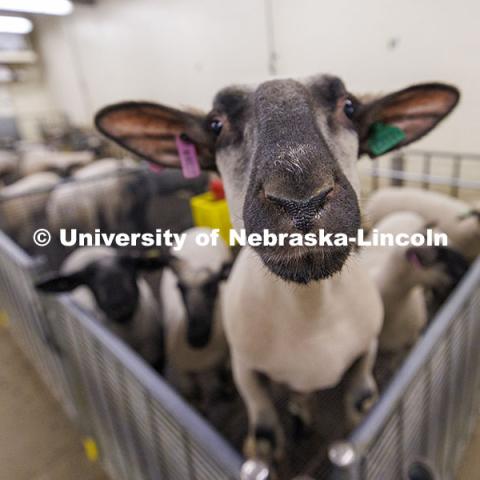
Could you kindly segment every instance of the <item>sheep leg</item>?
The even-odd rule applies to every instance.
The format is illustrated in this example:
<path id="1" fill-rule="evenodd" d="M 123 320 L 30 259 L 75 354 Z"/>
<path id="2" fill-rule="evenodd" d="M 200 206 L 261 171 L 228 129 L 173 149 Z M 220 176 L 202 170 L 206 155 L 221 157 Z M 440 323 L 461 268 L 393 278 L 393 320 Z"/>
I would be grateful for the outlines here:
<path id="1" fill-rule="evenodd" d="M 295 438 L 301 438 L 311 432 L 313 422 L 311 402 L 312 398 L 310 394 L 295 393 L 291 393 L 291 399 L 290 397 L 288 408 L 293 420 L 293 433 Z"/>
<path id="2" fill-rule="evenodd" d="M 238 359 L 232 358 L 233 375 L 237 387 L 246 405 L 249 421 L 249 433 L 244 445 L 244 453 L 247 458 L 255 458 L 263 461 L 270 465 L 276 460 L 280 460 L 284 453 L 285 440 L 283 431 L 275 408 L 264 385 L 263 385 L 258 373 L 244 366 Z"/>
<path id="3" fill-rule="evenodd" d="M 376 401 L 378 397 L 378 390 L 377 385 L 372 373 L 376 358 L 378 342 L 376 338 L 371 344 L 366 354 L 359 359 L 351 372 L 348 380 L 344 399 L 345 403 L 347 425 L 349 429 L 353 428 L 358 425 L 364 416 L 370 409 Z"/>

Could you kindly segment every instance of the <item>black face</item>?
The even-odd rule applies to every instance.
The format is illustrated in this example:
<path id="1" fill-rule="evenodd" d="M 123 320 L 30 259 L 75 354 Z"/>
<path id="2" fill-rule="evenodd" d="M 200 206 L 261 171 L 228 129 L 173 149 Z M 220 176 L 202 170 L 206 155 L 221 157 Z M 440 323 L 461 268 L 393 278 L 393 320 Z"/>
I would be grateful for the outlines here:
<path id="1" fill-rule="evenodd" d="M 319 228 L 328 233 L 343 233 L 353 237 L 360 225 L 360 212 L 356 194 L 339 163 L 338 152 L 332 149 L 332 140 L 341 146 L 352 162 L 356 162 L 358 151 L 358 140 L 355 128 L 355 109 L 358 102 L 345 89 L 342 82 L 336 78 L 322 77 L 322 81 L 308 85 L 291 80 L 278 80 L 264 83 L 248 94 L 229 89 L 218 95 L 210 120 L 221 121 L 222 127 L 217 146 L 217 156 L 221 157 L 223 145 L 238 144 L 243 151 L 241 165 L 236 164 L 234 178 L 243 175 L 248 186 L 243 205 L 243 222 L 247 233 L 263 233 L 264 228 L 274 233 L 318 233 Z M 260 247 L 255 248 L 266 266 L 274 273 L 286 280 L 301 283 L 327 278 L 341 269 L 352 247 L 306 248 Z M 218 123 L 211 126 L 218 129 Z M 324 132 L 328 132 L 328 141 Z"/>
<path id="2" fill-rule="evenodd" d="M 219 280 L 214 278 L 193 286 L 189 285 L 185 282 L 179 280 L 178 285 L 187 313 L 187 340 L 190 346 L 194 348 L 204 348 L 209 342 L 211 337 L 213 325 L 214 309 L 219 287 Z"/>
<path id="3" fill-rule="evenodd" d="M 129 322 L 132 318 L 138 306 L 139 296 L 135 269 L 129 265 L 125 265 L 119 258 L 108 258 L 97 262 L 88 266 L 88 277 L 86 284 L 92 292 L 99 307 L 111 321 L 121 324 Z"/>
<path id="4" fill-rule="evenodd" d="M 229 87 L 219 92 L 215 98 L 212 111 L 207 116 L 150 103 L 127 102 L 105 107 L 96 115 L 95 124 L 100 131 L 126 149 L 148 160 L 164 166 L 180 167 L 181 163 L 176 144 L 178 137 L 195 144 L 200 166 L 205 169 L 217 169 L 222 176 L 233 222 L 237 228 L 245 226 L 248 233 L 260 233 L 267 228 L 274 233 L 305 233 L 325 229 L 326 233 L 354 234 L 360 224 L 359 207 L 354 187 L 359 188 L 355 165 L 359 155 L 364 154 L 375 157 L 409 144 L 424 136 L 452 111 L 460 98 L 456 87 L 438 83 L 416 85 L 362 103 L 348 93 L 339 77 L 320 75 L 302 80 L 272 80 L 255 87 Z M 350 252 L 350 247 L 305 248 L 256 248 L 256 252 L 271 271 L 286 280 L 303 283 L 328 277 L 341 269 Z"/>

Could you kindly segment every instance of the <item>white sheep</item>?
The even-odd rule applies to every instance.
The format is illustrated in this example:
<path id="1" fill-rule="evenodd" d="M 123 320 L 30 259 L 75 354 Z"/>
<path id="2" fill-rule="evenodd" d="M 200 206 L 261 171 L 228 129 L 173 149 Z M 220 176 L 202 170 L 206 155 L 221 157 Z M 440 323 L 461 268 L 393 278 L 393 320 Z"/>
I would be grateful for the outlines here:
<path id="1" fill-rule="evenodd" d="M 82 232 L 92 232 L 97 228 L 107 228 L 112 231 L 125 225 L 120 218 L 121 213 L 127 209 L 129 204 L 125 196 L 124 187 L 130 179 L 132 174 L 138 173 L 138 164 L 128 159 L 119 160 L 113 159 L 104 159 L 93 163 L 77 171 L 74 175 L 72 181 L 65 182 L 53 191 L 47 206 L 47 214 L 49 226 L 53 233 L 57 234 L 62 229 L 78 229 Z"/>
<path id="2" fill-rule="evenodd" d="M 228 349 L 223 329 L 220 300 L 223 287 L 221 283 L 225 280 L 229 272 L 232 260 L 232 255 L 229 248 L 221 238 L 217 245 L 198 246 L 196 239 L 199 234 L 209 235 L 211 230 L 204 228 L 191 228 L 185 232 L 185 245 L 177 252 L 172 252 L 167 268 L 163 272 L 160 289 L 164 313 L 164 319 L 166 331 L 167 361 L 176 374 L 185 377 L 180 381 L 195 380 L 191 377 L 198 373 L 216 370 L 220 373 L 224 368 L 228 355 Z"/>
<path id="3" fill-rule="evenodd" d="M 24 248 L 30 247 L 32 243 L 32 235 L 36 228 L 46 224 L 46 220 L 45 211 L 50 192 L 62 179 L 56 174 L 49 172 L 40 172 L 28 176 L 21 179 L 16 182 L 5 187 L 0 192 L 0 206 L 1 222 L 2 228 Z"/>
<path id="4" fill-rule="evenodd" d="M 354 237 L 360 225 L 358 155 L 365 153 L 373 157 L 410 143 L 428 132 L 455 107 L 459 96 L 457 88 L 442 84 L 416 85 L 363 104 L 349 92 L 338 77 L 319 75 L 305 79 L 275 79 L 253 86 L 236 86 L 223 89 L 216 95 L 211 112 L 203 115 L 150 103 L 127 102 L 107 107 L 97 114 L 96 124 L 100 131 L 129 150 L 157 163 L 167 166 L 183 166 L 187 172 L 194 170 L 197 161 L 205 169 L 217 168 L 222 176 L 234 228 L 261 235 L 267 228 L 273 234 L 290 233 L 305 234 L 324 230 L 331 234 L 343 234 L 343 239 Z M 222 297 L 224 326 L 231 353 L 232 368 L 236 385 L 247 407 L 250 431 L 244 448 L 247 455 L 270 463 L 285 453 L 285 437 L 279 417 L 262 377 L 283 384 L 298 395 L 306 397 L 315 391 L 336 386 L 350 370 L 345 392 L 346 417 L 356 424 L 375 399 L 377 391 L 372 372 L 383 315 L 381 298 L 372 280 L 348 241 L 344 244 L 316 246 L 265 246 L 245 247 L 237 258 Z"/>
<path id="5" fill-rule="evenodd" d="M 435 224 L 439 230 L 445 232 L 449 238 L 449 243 L 465 256 L 469 261 L 473 261 L 480 253 L 480 219 L 479 215 L 465 215 L 472 210 L 472 206 L 462 201 L 440 193 L 413 188 L 395 187 L 381 189 L 373 193 L 366 203 L 365 208 L 365 219 L 372 225 L 377 223 L 388 214 L 398 211 L 410 210 L 422 216 L 427 222 Z"/>
<path id="6" fill-rule="evenodd" d="M 72 152 L 65 152 L 53 151 L 43 148 L 37 148 L 24 152 L 19 163 L 19 172 L 20 176 L 26 176 L 37 172 L 50 171 L 58 174 L 63 177 L 68 175 L 76 169 L 83 167 L 90 163 L 94 160 L 94 156 L 92 152 L 88 151 Z"/>
<path id="7" fill-rule="evenodd" d="M 52 293 L 70 292 L 79 305 L 95 315 L 98 320 L 102 322 L 136 351 L 148 362 L 159 371 L 163 371 L 164 355 L 163 323 L 160 307 L 145 279 L 140 277 L 140 272 L 162 268 L 165 264 L 162 257 L 154 257 L 123 254 L 112 248 L 106 247 L 84 247 L 75 251 L 64 260 L 59 273 L 48 276 L 37 283 L 37 288 L 42 291 Z"/>
<path id="8" fill-rule="evenodd" d="M 13 175 L 17 172 L 18 166 L 19 161 L 17 155 L 11 152 L 7 151 L 0 151 L 0 180 L 3 182 L 5 178 L 9 177 Z"/>
<path id="9" fill-rule="evenodd" d="M 427 307 L 425 288 L 433 288 L 442 290 L 458 280 L 458 275 L 453 275 L 452 268 L 459 268 L 463 265 L 462 274 L 466 269 L 466 261 L 452 250 L 441 246 L 395 246 L 385 245 L 364 248 L 361 253 L 362 261 L 374 280 L 381 295 L 384 307 L 384 323 L 379 338 L 379 350 L 400 355 L 414 345 L 427 322 Z M 386 216 L 373 228 L 380 234 L 412 234 L 426 232 L 426 220 L 414 212 L 396 212 Z"/>

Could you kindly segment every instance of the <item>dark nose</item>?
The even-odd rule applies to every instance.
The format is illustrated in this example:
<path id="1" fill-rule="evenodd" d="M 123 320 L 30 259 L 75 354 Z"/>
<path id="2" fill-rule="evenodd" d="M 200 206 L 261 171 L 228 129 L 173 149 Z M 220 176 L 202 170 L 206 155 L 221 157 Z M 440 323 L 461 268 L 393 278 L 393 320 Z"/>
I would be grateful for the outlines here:
<path id="1" fill-rule="evenodd" d="M 304 233 L 306 233 L 312 229 L 314 216 L 324 207 L 327 200 L 327 196 L 333 189 L 333 187 L 329 186 L 307 199 L 300 199 L 284 198 L 273 194 L 265 193 L 265 196 L 268 201 L 284 210 L 292 220 L 295 227 Z"/>

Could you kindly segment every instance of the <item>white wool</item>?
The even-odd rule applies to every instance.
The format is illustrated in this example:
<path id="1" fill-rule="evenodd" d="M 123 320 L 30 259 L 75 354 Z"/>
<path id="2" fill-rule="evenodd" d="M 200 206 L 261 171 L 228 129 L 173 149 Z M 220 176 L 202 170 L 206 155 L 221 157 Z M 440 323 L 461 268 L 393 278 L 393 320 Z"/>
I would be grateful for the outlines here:
<path id="1" fill-rule="evenodd" d="M 23 154 L 19 167 L 19 171 L 22 176 L 29 175 L 54 168 L 61 169 L 67 169 L 74 166 L 79 167 L 86 165 L 93 161 L 94 157 L 93 153 L 88 151 L 72 152 L 65 152 L 51 151 L 44 148 L 37 148 Z"/>
<path id="2" fill-rule="evenodd" d="M 32 242 L 32 237 L 34 230 L 37 226 L 35 220 L 37 218 L 43 217 L 50 192 L 61 180 L 59 176 L 50 172 L 40 172 L 28 176 L 21 179 L 16 182 L 5 187 L 0 192 L 0 214 L 2 218 L 2 227 L 9 235 L 13 236 L 22 247 L 30 246 Z"/>
<path id="3" fill-rule="evenodd" d="M 53 232 L 58 232 L 61 228 L 70 229 L 77 228 L 84 232 L 92 232 L 95 228 L 99 228 L 102 214 L 109 226 L 116 226 L 118 213 L 124 204 L 125 200 L 121 189 L 129 177 L 128 172 L 135 171 L 138 167 L 133 160 L 104 159 L 93 163 L 76 172 L 74 176 L 74 181 L 64 183 L 53 191 L 47 206 L 47 214 L 49 225 Z"/>
<path id="4" fill-rule="evenodd" d="M 472 208 L 469 204 L 440 193 L 411 188 L 390 187 L 381 189 L 373 193 L 366 203 L 365 210 L 365 219 L 372 225 L 376 224 L 387 215 L 394 212 L 407 210 L 419 214 L 428 222 L 435 222 L 438 229 L 446 233 L 449 238 L 449 246 L 455 246 L 468 260 L 473 261 L 480 252 L 480 220 L 473 216 L 462 220 L 458 218 Z"/>
<path id="5" fill-rule="evenodd" d="M 78 287 L 71 294 L 74 300 L 84 309 L 94 314 L 97 319 L 104 324 L 133 349 L 149 362 L 157 360 L 159 350 L 164 346 L 158 343 L 158 332 L 162 327 L 162 316 L 160 307 L 157 302 L 150 287 L 143 278 L 138 278 L 137 283 L 139 294 L 138 306 L 131 321 L 126 325 L 119 325 L 109 321 L 97 305 L 94 296 L 89 288 L 85 286 Z M 107 256 L 112 257 L 117 255 L 116 250 L 108 247 L 85 247 L 75 251 L 66 258 L 61 267 L 60 273 L 67 274 L 80 270 L 90 263 Z"/>
<path id="6" fill-rule="evenodd" d="M 275 381 L 285 383 L 294 391 L 306 393 L 335 386 L 355 360 L 367 351 L 372 341 L 381 330 L 382 308 L 379 294 L 364 268 L 359 264 L 357 255 L 352 255 L 341 271 L 329 279 L 310 283 L 306 286 L 292 284 L 275 277 L 267 271 L 256 253 L 247 247 L 240 252 L 226 286 L 223 297 L 223 310 L 225 329 L 232 352 L 246 367 L 266 374 Z"/>
<path id="7" fill-rule="evenodd" d="M 420 270 L 409 262 L 406 256 L 407 246 L 375 246 L 365 248 L 361 253 L 362 264 L 366 267 L 375 282 L 382 297 L 385 315 L 383 327 L 379 339 L 379 346 L 380 350 L 399 353 L 412 346 L 418 338 L 427 321 L 427 308 L 423 289 L 436 279 L 437 274 L 439 280 L 442 273 L 427 269 Z M 374 228 L 381 233 L 390 233 L 395 235 L 401 233 L 411 234 L 422 233 L 425 229 L 426 220 L 414 212 L 396 212 L 384 217 Z"/>

